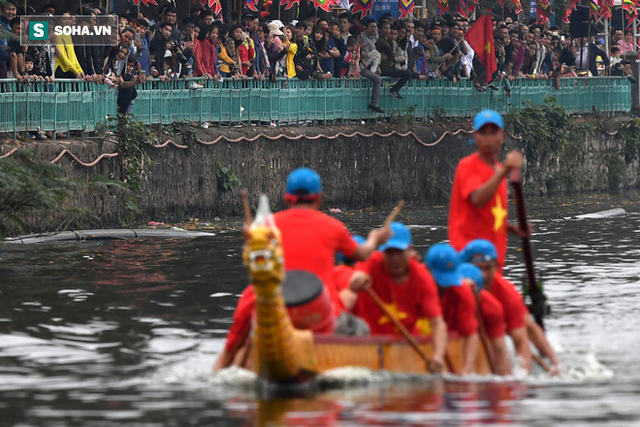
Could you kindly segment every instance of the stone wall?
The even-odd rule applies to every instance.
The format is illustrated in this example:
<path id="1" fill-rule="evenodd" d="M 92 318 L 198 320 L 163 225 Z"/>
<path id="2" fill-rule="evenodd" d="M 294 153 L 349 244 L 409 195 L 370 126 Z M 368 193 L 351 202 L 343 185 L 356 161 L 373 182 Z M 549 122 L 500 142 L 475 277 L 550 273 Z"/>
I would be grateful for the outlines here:
<path id="1" fill-rule="evenodd" d="M 323 178 L 326 206 L 345 208 L 373 206 L 391 206 L 400 199 L 417 204 L 442 203 L 448 196 L 455 167 L 459 160 L 473 151 L 473 146 L 467 145 L 470 134 L 447 135 L 437 144 L 428 146 L 439 139 L 446 130 L 470 129 L 470 123 L 450 124 L 446 128 L 431 126 L 414 126 L 415 135 L 400 136 L 397 132 L 390 136 L 380 136 L 394 131 L 407 132 L 405 128 L 381 124 L 364 126 L 283 128 L 213 129 L 199 131 L 198 136 L 202 141 L 211 141 L 221 135 L 225 137 L 213 145 L 192 144 L 187 150 L 170 145 L 160 149 L 150 147 L 149 155 L 153 162 L 148 166 L 142 192 L 134 197 L 104 192 L 80 191 L 70 203 L 95 212 L 105 228 L 123 226 L 123 219 L 130 221 L 130 211 L 123 217 L 128 205 L 134 204 L 139 211 L 134 221 L 142 223 L 149 221 L 178 221 L 196 217 L 205 220 L 218 216 L 241 215 L 239 190 L 221 191 L 217 184 L 216 171 L 219 164 L 229 168 L 242 182 L 241 188 L 247 188 L 255 205 L 258 193 L 267 193 L 276 209 L 283 208 L 284 183 L 288 173 L 297 167 L 306 166 L 316 169 Z M 612 147 L 624 145 L 614 137 L 602 133 L 584 142 L 586 149 L 582 158 L 571 163 L 575 174 L 587 178 L 567 189 L 556 183 L 551 191 L 545 177 L 532 177 L 524 188 L 529 195 L 570 190 L 583 192 L 608 190 L 611 177 L 606 156 L 610 156 Z M 54 159 L 65 147 L 85 162 L 91 162 L 102 153 L 114 152 L 115 144 L 95 139 L 65 142 L 28 143 L 21 148 L 33 148 L 46 159 Z M 66 155 L 59 164 L 70 171 L 73 178 L 87 180 L 93 173 L 116 179 L 121 176 L 120 159 L 108 159 L 91 168 L 81 166 Z M 619 188 L 638 186 L 638 160 L 625 165 L 620 180 Z M 557 173 L 558 161 L 553 159 L 544 167 L 550 175 Z M 251 138 L 260 133 L 268 135 L 254 140 L 228 141 L 240 137 Z M 340 133 L 360 132 L 371 136 L 343 137 Z M 13 148 L 9 143 L 1 146 L 3 154 Z M 518 147 L 517 141 L 508 141 L 508 148 Z M 179 135 L 173 138 L 178 143 L 182 143 Z M 288 138 L 276 138 L 283 133 Z"/>

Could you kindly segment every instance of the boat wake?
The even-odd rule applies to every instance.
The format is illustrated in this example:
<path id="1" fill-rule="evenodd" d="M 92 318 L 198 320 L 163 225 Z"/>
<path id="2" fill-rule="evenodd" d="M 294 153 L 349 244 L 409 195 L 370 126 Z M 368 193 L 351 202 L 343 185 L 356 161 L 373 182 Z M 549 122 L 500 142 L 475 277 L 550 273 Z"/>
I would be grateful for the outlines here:
<path id="1" fill-rule="evenodd" d="M 523 369 L 519 369 L 513 358 L 514 371 L 512 376 L 482 375 L 474 375 L 463 377 L 452 375 L 412 374 L 383 371 L 375 371 L 360 367 L 343 367 L 326 371 L 317 377 L 317 384 L 323 389 L 358 388 L 356 387 L 431 381 L 438 378 L 453 383 L 461 382 L 472 383 L 515 382 L 525 385 L 541 386 L 559 384 L 604 383 L 611 381 L 615 373 L 599 360 L 594 349 L 567 351 L 561 344 L 563 340 L 555 334 L 549 334 L 549 340 L 561 360 L 561 375 L 552 377 L 534 362 L 531 373 L 527 375 Z M 189 351 L 181 360 L 168 363 L 157 368 L 150 378 L 152 383 L 188 384 L 206 386 L 214 385 L 226 389 L 253 389 L 259 381 L 255 373 L 239 367 L 230 367 L 215 373 L 212 372 L 214 361 L 222 347 L 222 341 L 215 340 L 207 345 L 202 345 L 195 351 Z M 514 350 L 510 342 L 509 350 L 513 357 Z"/>

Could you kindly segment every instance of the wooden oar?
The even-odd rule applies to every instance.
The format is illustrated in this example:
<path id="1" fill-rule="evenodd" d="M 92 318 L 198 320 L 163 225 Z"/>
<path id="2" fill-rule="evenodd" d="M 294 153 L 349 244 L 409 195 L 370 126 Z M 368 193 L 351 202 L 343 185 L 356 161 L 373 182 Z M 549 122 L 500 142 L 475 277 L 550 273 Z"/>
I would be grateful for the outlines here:
<path id="1" fill-rule="evenodd" d="M 366 291 L 383 313 L 388 317 L 395 327 L 403 336 L 422 359 L 424 361 L 427 372 L 430 372 L 429 366 L 431 362 L 425 352 L 424 352 L 415 338 L 405 327 L 387 308 L 384 303 L 373 289 L 367 287 Z"/>
<path id="2" fill-rule="evenodd" d="M 522 248 L 526 267 L 528 282 L 528 293 L 531 298 L 531 305 L 530 310 L 533 315 L 536 322 L 544 330 L 544 324 L 543 317 L 546 311 L 546 298 L 541 287 L 538 284 L 536 280 L 530 241 L 529 237 L 522 237 Z M 526 234 L 528 231 L 528 227 L 522 186 L 522 182 L 520 170 L 513 168 L 510 172 L 509 179 L 514 192 L 519 226 L 521 231 Z"/>
<path id="3" fill-rule="evenodd" d="M 534 360 L 548 373 L 552 375 L 554 374 L 553 369 L 536 353 L 532 351 L 531 353 Z"/>
<path id="4" fill-rule="evenodd" d="M 489 339 L 486 330 L 482 316 L 481 304 L 479 295 L 474 291 L 475 298 L 476 302 L 476 316 L 478 323 L 478 331 L 480 338 L 481 343 L 484 349 L 492 373 L 495 374 L 496 373 L 495 360 L 495 355 L 489 343 Z"/>
<path id="5" fill-rule="evenodd" d="M 252 221 L 252 217 L 248 197 L 248 192 L 245 188 L 241 192 L 242 201 L 243 205 L 243 209 L 245 218 L 245 223 L 249 225 L 250 225 Z"/>
<path id="6" fill-rule="evenodd" d="M 383 225 L 383 228 L 388 227 L 390 227 L 391 222 L 393 222 L 399 214 L 403 208 L 404 208 L 405 204 L 404 200 L 400 200 L 396 206 L 394 208 L 385 221 Z"/>
<path id="7" fill-rule="evenodd" d="M 367 288 L 366 291 L 383 313 L 387 316 L 397 329 L 409 343 L 414 350 L 415 350 L 425 363 L 426 371 L 430 372 L 429 366 L 431 361 L 424 352 L 415 338 L 393 314 L 389 311 L 375 291 L 371 288 Z M 399 214 L 405 205 L 404 200 L 400 200 L 397 206 L 393 210 L 384 222 L 383 227 L 390 227 L 391 222 L 393 222 Z M 447 352 L 445 350 L 445 362 L 450 372 L 455 373 L 453 366 Z"/>
<path id="8" fill-rule="evenodd" d="M 430 359 L 428 357 L 424 352 L 415 338 L 405 327 L 387 308 L 384 303 L 375 291 L 371 288 L 367 288 L 366 291 L 383 313 L 388 317 L 395 327 L 409 343 L 422 359 L 425 363 L 427 372 L 429 372 Z M 390 227 L 391 222 L 393 222 L 399 214 L 405 205 L 404 201 L 400 200 L 396 207 L 392 211 L 383 224 L 383 228 Z"/>
<path id="9" fill-rule="evenodd" d="M 253 219 L 252 219 L 250 207 L 248 197 L 248 193 L 245 188 L 241 193 L 243 208 L 245 218 L 245 222 L 243 226 L 243 234 L 245 241 L 249 239 L 249 235 L 248 231 L 251 226 Z"/>

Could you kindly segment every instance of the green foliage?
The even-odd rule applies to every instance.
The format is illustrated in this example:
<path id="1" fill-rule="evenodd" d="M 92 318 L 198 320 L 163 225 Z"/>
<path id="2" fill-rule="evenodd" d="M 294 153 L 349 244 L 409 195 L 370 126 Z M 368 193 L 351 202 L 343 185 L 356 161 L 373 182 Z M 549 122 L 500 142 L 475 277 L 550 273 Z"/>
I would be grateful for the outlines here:
<path id="1" fill-rule="evenodd" d="M 225 191 L 230 191 L 234 190 L 241 185 L 241 180 L 237 177 L 235 175 L 231 169 L 222 165 L 221 163 L 218 163 L 218 168 L 216 172 L 217 181 L 217 185 L 220 190 Z"/>
<path id="2" fill-rule="evenodd" d="M 181 136 L 182 144 L 188 146 L 190 151 L 196 144 L 198 140 L 194 127 L 188 122 L 184 121 L 178 121 L 173 123 L 168 129 L 169 134 L 173 136 Z"/>
<path id="3" fill-rule="evenodd" d="M 625 164 L 623 160 L 624 155 L 623 157 L 618 150 L 612 149 L 608 154 L 608 189 L 614 192 L 619 190 L 622 184 L 624 176 L 625 170 Z"/>
<path id="4" fill-rule="evenodd" d="M 108 193 L 111 194 L 126 193 L 130 191 L 130 189 L 126 184 L 121 181 L 110 179 L 100 174 L 93 174 L 89 179 L 89 188 L 93 194 L 104 194 Z"/>
<path id="5" fill-rule="evenodd" d="M 446 117 L 446 109 L 442 106 L 437 106 L 433 108 L 432 119 L 435 123 L 439 123 L 443 121 Z"/>
<path id="6" fill-rule="evenodd" d="M 526 146 L 526 156 L 528 161 L 538 163 L 545 156 L 562 152 L 568 139 L 568 129 L 571 119 L 565 108 L 553 97 L 547 97 L 544 105 L 537 105 L 528 100 L 524 108 L 512 112 L 505 117 L 506 127 L 514 134 L 521 136 Z"/>
<path id="7" fill-rule="evenodd" d="M 526 159 L 526 168 L 524 172 L 527 181 L 535 181 L 541 183 L 551 192 L 565 193 L 576 189 L 580 183 L 590 178 L 585 174 L 580 172 L 580 167 L 585 157 L 586 153 L 584 142 L 587 138 L 593 137 L 595 133 L 593 126 L 577 122 L 571 118 L 564 106 L 560 105 L 554 96 L 545 98 L 545 105 L 536 105 L 528 101 L 525 107 L 514 111 L 505 116 L 505 127 L 510 134 L 519 136 L 524 146 L 524 155 Z M 558 161 L 557 168 L 553 163 Z M 543 177 L 542 171 L 547 171 Z"/>
<path id="8" fill-rule="evenodd" d="M 125 115 L 119 114 L 118 117 L 113 117 L 109 118 L 109 123 L 111 131 L 115 134 L 117 142 L 117 150 L 120 155 L 122 163 L 122 181 L 128 184 L 133 191 L 139 191 L 144 178 L 145 170 L 145 166 L 149 166 L 154 163 L 147 154 L 147 148 L 157 143 L 157 136 L 151 133 L 149 128 L 143 123 L 129 118 Z"/>
<path id="9" fill-rule="evenodd" d="M 402 111 L 393 110 L 391 120 L 393 123 L 397 124 L 411 128 L 415 125 L 416 120 L 415 111 L 417 107 L 416 103 L 408 106 Z"/>
<path id="10" fill-rule="evenodd" d="M 625 162 L 627 165 L 640 158 L 640 121 L 638 118 L 634 118 L 628 122 L 621 125 L 619 129 L 619 136 L 623 139 L 624 145 L 623 151 Z"/>
<path id="11" fill-rule="evenodd" d="M 26 230 L 22 217 L 46 215 L 49 211 L 59 211 L 65 200 L 73 193 L 76 183 L 67 179 L 65 170 L 59 166 L 41 159 L 33 152 L 20 150 L 10 157 L 5 159 L 0 159 L 0 237 L 4 237 L 9 229 Z M 68 209 L 69 216 L 66 221 L 72 222 L 80 211 Z"/>

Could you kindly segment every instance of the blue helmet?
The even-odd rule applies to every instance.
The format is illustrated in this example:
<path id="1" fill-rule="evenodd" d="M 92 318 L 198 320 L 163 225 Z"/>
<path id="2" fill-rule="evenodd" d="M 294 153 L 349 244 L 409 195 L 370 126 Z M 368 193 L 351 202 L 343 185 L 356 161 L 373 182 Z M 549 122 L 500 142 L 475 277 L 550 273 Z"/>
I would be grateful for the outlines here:
<path id="1" fill-rule="evenodd" d="M 473 281 L 476 285 L 479 291 L 483 288 L 484 282 L 482 271 L 475 265 L 470 263 L 464 262 L 458 268 L 458 272 L 462 279 L 469 279 Z"/>
<path id="2" fill-rule="evenodd" d="M 322 185 L 320 176 L 314 170 L 307 168 L 299 168 L 290 173 L 287 179 L 286 186 L 286 194 L 294 196 L 313 196 L 322 192 Z"/>
<path id="3" fill-rule="evenodd" d="M 444 243 L 437 243 L 430 248 L 427 253 L 425 262 L 432 274 L 438 286 L 445 287 L 461 285 L 461 278 L 458 272 L 458 268 L 460 261 L 458 254 L 451 245 Z"/>
<path id="4" fill-rule="evenodd" d="M 487 124 L 492 124 L 496 126 L 501 129 L 504 129 L 504 122 L 501 114 L 493 110 L 488 109 L 482 111 L 475 116 L 474 121 L 474 131 L 478 131 Z"/>
<path id="5" fill-rule="evenodd" d="M 410 230 L 403 224 L 399 222 L 392 222 L 390 226 L 391 230 L 393 234 L 391 238 L 377 249 L 381 251 L 384 251 L 388 249 L 393 248 L 401 250 L 405 250 L 409 248 L 412 243 L 412 236 Z"/>
<path id="6" fill-rule="evenodd" d="M 497 251 L 495 245 L 491 241 L 484 239 L 477 239 L 468 243 L 461 252 L 460 255 L 462 262 L 477 262 L 497 260 Z"/>

